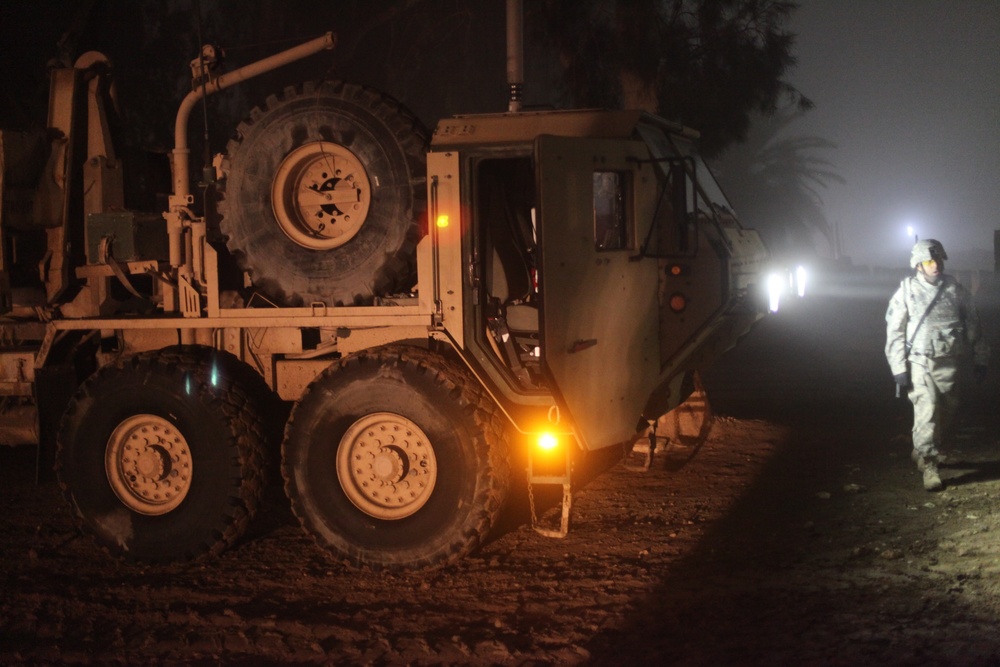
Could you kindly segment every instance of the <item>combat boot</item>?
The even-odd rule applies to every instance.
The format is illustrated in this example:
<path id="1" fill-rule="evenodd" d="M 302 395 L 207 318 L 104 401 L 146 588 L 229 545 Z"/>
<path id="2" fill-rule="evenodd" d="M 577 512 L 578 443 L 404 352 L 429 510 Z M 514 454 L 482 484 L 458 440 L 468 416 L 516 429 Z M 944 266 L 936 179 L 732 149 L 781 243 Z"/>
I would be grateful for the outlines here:
<path id="1" fill-rule="evenodd" d="M 917 450 L 911 450 L 911 457 L 920 472 L 924 472 L 927 463 L 927 459 L 920 455 Z M 947 465 L 949 461 L 947 456 L 940 453 L 933 457 L 937 465 Z"/>
<path id="2" fill-rule="evenodd" d="M 943 489 L 943 483 L 939 475 L 936 463 L 930 460 L 923 460 L 924 466 L 922 470 L 923 474 L 923 485 L 926 491 L 937 491 Z"/>

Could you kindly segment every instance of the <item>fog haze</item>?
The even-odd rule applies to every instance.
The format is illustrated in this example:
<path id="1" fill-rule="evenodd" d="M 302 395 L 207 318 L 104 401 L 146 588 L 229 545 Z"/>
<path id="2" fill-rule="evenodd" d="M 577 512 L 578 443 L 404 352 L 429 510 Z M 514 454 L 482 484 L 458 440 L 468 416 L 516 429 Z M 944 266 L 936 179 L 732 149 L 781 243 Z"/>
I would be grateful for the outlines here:
<path id="1" fill-rule="evenodd" d="M 1000 54 L 1000 3 L 993 0 L 802 0 L 790 27 L 799 36 L 795 50 L 799 63 L 787 78 L 817 106 L 789 128 L 789 135 L 822 136 L 838 146 L 826 155 L 846 184 L 833 183 L 822 193 L 828 220 L 840 229 L 843 252 L 857 264 L 904 265 L 913 239 L 905 234 L 909 224 L 920 238 L 939 238 L 948 250 L 953 268 L 993 269 L 993 230 L 1000 228 L 996 213 L 1000 207 Z"/>

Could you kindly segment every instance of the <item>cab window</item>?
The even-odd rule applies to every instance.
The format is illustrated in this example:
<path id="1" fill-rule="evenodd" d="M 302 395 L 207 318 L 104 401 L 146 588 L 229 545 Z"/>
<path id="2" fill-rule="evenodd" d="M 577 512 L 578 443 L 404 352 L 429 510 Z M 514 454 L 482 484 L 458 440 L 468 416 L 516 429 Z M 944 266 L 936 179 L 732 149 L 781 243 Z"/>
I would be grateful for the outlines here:
<path id="1" fill-rule="evenodd" d="M 608 251 L 629 249 L 632 245 L 631 227 L 628 223 L 629 218 L 628 203 L 631 199 L 629 194 L 630 180 L 627 173 L 612 171 L 595 171 L 593 175 L 594 247 L 599 251 Z"/>

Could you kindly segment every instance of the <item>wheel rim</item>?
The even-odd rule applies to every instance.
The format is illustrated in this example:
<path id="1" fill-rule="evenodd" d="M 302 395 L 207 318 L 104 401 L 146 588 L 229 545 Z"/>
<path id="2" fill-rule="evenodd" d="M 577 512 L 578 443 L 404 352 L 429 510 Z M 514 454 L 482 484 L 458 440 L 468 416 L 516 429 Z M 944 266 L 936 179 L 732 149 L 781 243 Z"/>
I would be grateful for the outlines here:
<path id="1" fill-rule="evenodd" d="M 279 227 L 292 241 L 305 248 L 320 250 L 335 248 L 345 244 L 359 232 L 367 216 L 371 199 L 371 187 L 367 172 L 361 162 L 351 151 L 337 144 L 322 141 L 305 144 L 286 156 L 279 167 L 272 183 L 272 207 Z"/>
<path id="2" fill-rule="evenodd" d="M 149 414 L 139 414 L 122 421 L 110 436 L 105 453 L 105 468 L 111 488 L 122 503 L 135 512 L 146 515 L 162 515 L 174 510 L 186 497 L 191 485 L 193 462 L 187 441 L 177 428 L 161 417 Z"/>
<path id="3" fill-rule="evenodd" d="M 337 457 L 337 472 L 340 483 L 348 499 L 360 510 L 378 519 L 400 519 L 414 514 L 429 500 L 436 482 L 437 466 L 432 444 L 422 430 L 412 421 L 398 414 L 385 412 L 370 414 L 354 423 L 342 437 Z"/>

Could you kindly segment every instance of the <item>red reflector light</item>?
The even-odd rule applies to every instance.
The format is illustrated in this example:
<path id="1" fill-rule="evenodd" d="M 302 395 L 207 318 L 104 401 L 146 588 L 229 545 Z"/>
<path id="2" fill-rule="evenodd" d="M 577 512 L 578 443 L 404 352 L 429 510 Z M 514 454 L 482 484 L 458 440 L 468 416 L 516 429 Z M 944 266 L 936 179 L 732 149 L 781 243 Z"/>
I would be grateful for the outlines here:
<path id="1" fill-rule="evenodd" d="M 669 303 L 670 309 L 675 312 L 682 312 L 686 308 L 687 300 L 685 296 L 679 293 L 676 293 L 670 296 Z"/>

